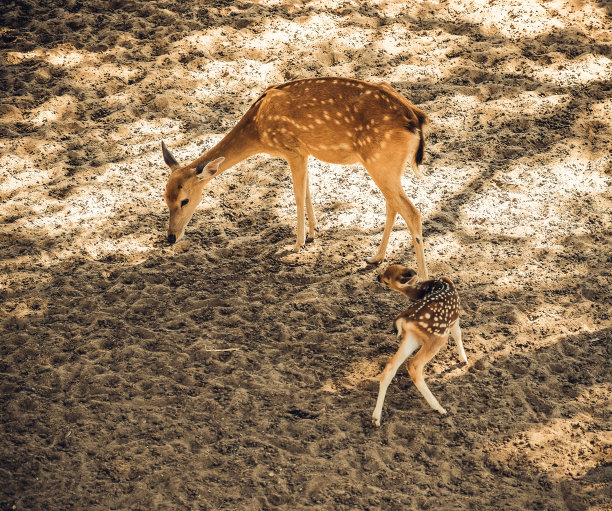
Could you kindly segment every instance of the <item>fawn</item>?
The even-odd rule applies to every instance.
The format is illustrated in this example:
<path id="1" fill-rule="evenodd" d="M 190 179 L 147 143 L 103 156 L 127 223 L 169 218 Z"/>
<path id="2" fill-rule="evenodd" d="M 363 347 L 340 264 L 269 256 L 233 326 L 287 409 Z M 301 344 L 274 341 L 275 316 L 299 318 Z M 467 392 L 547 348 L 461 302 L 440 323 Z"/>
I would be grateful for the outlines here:
<path id="1" fill-rule="evenodd" d="M 461 331 L 459 324 L 459 298 L 454 285 L 450 279 L 443 277 L 418 282 L 418 277 L 415 271 L 400 265 L 390 265 L 377 279 L 390 288 L 405 295 L 414 303 L 394 320 L 394 326 L 401 340 L 399 349 L 386 365 L 381 375 L 379 392 L 372 418 L 374 425 L 380 426 L 382 409 L 387 389 L 397 370 L 419 346 L 419 351 L 407 364 L 407 369 L 413 382 L 431 407 L 442 414 L 446 414 L 446 410 L 442 407 L 426 385 L 423 374 L 424 366 L 439 352 L 451 333 L 457 344 L 458 353 L 462 362 L 467 363 L 467 358 L 463 347 Z"/>

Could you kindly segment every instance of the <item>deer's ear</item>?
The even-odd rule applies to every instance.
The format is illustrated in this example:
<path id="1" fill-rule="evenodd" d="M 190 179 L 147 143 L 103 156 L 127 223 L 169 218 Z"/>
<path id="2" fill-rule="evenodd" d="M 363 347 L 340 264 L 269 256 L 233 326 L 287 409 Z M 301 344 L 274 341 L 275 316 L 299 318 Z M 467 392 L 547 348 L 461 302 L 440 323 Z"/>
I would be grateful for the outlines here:
<path id="1" fill-rule="evenodd" d="M 219 173 L 219 166 L 225 159 L 224 157 L 220 157 L 210 162 L 204 162 L 196 167 L 196 171 L 195 172 L 197 176 L 199 181 L 202 181 L 213 177 Z"/>
<path id="2" fill-rule="evenodd" d="M 162 140 L 162 151 L 164 160 L 167 165 L 172 169 L 173 169 L 178 166 L 178 162 L 176 160 L 167 148 L 164 142 Z"/>

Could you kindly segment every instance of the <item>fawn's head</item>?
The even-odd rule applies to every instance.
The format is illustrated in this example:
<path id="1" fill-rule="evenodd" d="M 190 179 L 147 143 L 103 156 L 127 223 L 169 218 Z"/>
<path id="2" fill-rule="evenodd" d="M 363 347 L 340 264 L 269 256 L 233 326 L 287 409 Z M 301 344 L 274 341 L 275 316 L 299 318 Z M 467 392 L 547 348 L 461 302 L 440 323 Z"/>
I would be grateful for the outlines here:
<path id="1" fill-rule="evenodd" d="M 165 163 L 170 167 L 171 171 L 166 187 L 164 195 L 169 211 L 169 222 L 167 236 L 168 242 L 174 243 L 182 237 L 185 227 L 191 218 L 201 198 L 203 189 L 212 178 L 219 173 L 219 166 L 225 158 L 218 158 L 210 162 L 204 162 L 198 165 L 189 165 L 181 167 L 162 141 L 162 150 Z"/>
<path id="2" fill-rule="evenodd" d="M 414 286 L 417 283 L 418 279 L 417 273 L 413 270 L 404 266 L 395 264 L 387 267 L 383 273 L 378 276 L 379 281 L 391 289 L 405 294 L 407 288 Z"/>

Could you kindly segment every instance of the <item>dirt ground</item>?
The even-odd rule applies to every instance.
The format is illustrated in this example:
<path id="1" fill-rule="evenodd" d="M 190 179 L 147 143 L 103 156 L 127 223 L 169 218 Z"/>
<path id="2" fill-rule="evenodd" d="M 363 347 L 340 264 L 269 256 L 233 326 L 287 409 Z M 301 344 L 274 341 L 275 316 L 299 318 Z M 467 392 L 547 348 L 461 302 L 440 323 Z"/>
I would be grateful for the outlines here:
<path id="1" fill-rule="evenodd" d="M 607 510 L 612 507 L 611 338 L 612 5 L 596 0 L 310 1 L 286 0 L 196 1 L 2 1 L 0 40 L 0 509 L 280 509 Z M 421 182 L 407 168 L 403 185 L 422 215 L 429 273 L 455 280 L 463 303 L 461 320 L 469 365 L 461 365 L 451 344 L 427 368 L 428 385 L 449 413 L 443 417 L 430 410 L 402 368 L 389 388 L 380 429 L 369 422 L 378 391 L 377 376 L 398 345 L 390 324 L 407 303 L 375 281 L 382 268 L 366 264 L 380 240 L 384 218 L 383 197 L 362 168 L 310 162 L 313 199 L 320 222 L 317 240 L 298 253 L 292 252 L 296 225 L 290 175 L 283 161 L 262 155 L 246 160 L 213 181 L 179 244 L 165 243 L 168 214 L 162 196 L 168 173 L 159 148 L 163 139 L 180 161 L 195 159 L 227 132 L 267 86 L 302 77 L 338 76 L 388 82 L 431 116 Z M 399 219 L 389 244 L 388 262 L 416 265 L 409 233 Z"/>

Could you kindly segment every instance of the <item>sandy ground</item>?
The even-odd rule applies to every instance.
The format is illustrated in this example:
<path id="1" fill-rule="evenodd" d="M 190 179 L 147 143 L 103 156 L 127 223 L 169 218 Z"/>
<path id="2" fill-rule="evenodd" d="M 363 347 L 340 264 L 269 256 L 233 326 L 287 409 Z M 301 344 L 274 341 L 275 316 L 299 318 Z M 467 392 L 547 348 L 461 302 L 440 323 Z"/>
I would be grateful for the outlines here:
<path id="1" fill-rule="evenodd" d="M 19 1 L 2 1 L 0 32 L 0 509 L 471 509 L 605 510 L 611 508 L 611 285 L 612 8 L 610 2 L 587 0 L 323 1 Z M 289 174 L 283 161 L 260 155 L 243 162 L 213 181 L 179 244 L 165 244 L 167 213 L 162 194 L 168 174 L 159 146 L 163 139 L 182 162 L 195 158 L 219 139 L 268 85 L 298 78 L 330 75 L 389 82 L 432 117 L 421 182 L 407 169 L 403 186 L 422 213 L 429 273 L 453 278 L 462 299 L 462 323 L 469 366 L 462 366 L 449 346 L 427 367 L 428 384 L 449 414 L 443 418 L 429 409 L 403 369 L 390 387 L 379 430 L 369 423 L 378 390 L 376 377 L 397 346 L 390 321 L 407 303 L 375 282 L 380 268 L 364 263 L 379 244 L 384 217 L 383 197 L 361 167 L 332 166 L 311 160 L 311 185 L 320 224 L 317 240 L 295 255 L 295 210 Z M 404 223 L 398 221 L 389 246 L 388 261 L 415 266 L 414 253 Z"/>

